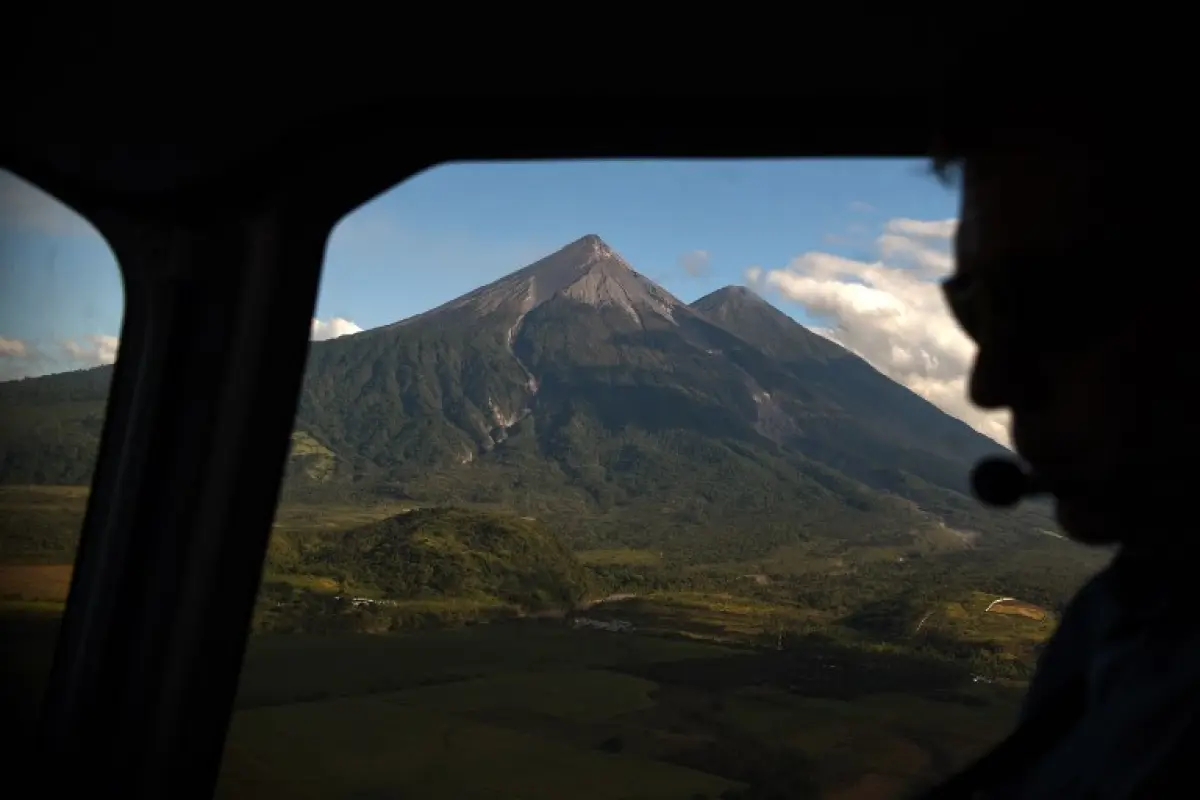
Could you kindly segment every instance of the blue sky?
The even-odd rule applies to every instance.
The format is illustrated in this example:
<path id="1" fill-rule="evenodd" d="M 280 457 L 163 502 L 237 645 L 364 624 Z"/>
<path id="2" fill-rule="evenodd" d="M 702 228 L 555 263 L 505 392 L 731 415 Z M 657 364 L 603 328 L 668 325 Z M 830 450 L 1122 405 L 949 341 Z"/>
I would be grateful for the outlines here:
<path id="1" fill-rule="evenodd" d="M 960 397 L 969 352 L 957 338 L 937 296 L 933 279 L 943 272 L 958 198 L 918 160 L 823 159 L 787 161 L 672 161 L 570 162 L 447 165 L 427 171 L 381 195 L 347 216 L 331 235 L 316 316 L 321 321 L 342 320 L 342 330 L 376 327 L 428 309 L 529 263 L 586 234 L 597 233 L 638 269 L 687 303 L 724 285 L 750 283 L 781 309 L 859 353 L 887 374 L 979 427 Z M 93 228 L 56 202 L 6 172 L 0 175 L 0 379 L 67 369 L 111 359 L 122 310 L 122 285 L 112 254 Z"/>
<path id="2" fill-rule="evenodd" d="M 908 160 L 816 160 L 802 161 L 514 163 L 440 166 L 424 173 L 365 204 L 340 222 L 331 238 L 316 317 L 350 318 L 363 327 L 375 327 L 432 307 L 524 265 L 587 233 L 597 233 L 637 268 L 688 302 L 724 284 L 742 284 L 747 267 L 783 264 L 803 251 L 826 250 L 853 257 L 869 257 L 874 231 L 888 218 L 936 219 L 953 216 L 957 197 L 928 176 L 921 162 Z M 123 298 L 116 262 L 98 233 L 69 210 L 5 172 L 0 177 L 0 286 L 4 287 L 0 336 L 19 339 L 54 340 L 118 332 Z M 705 274 L 695 278 L 679 264 L 682 255 L 699 250 L 709 254 Z M 786 309 L 803 319 L 802 307 Z"/>
<path id="3" fill-rule="evenodd" d="M 597 233 L 639 270 L 687 302 L 724 285 L 744 283 L 747 267 L 782 265 L 801 252 L 820 249 L 855 257 L 869 257 L 875 232 L 890 217 L 936 219 L 954 216 L 957 197 L 930 177 L 921 162 L 890 160 L 818 160 L 800 161 L 541 163 L 445 166 L 431 170 L 381 196 L 346 218 L 332 236 L 317 316 L 349 318 L 364 327 L 374 327 L 435 306 L 528 263 L 587 233 Z M 680 257 L 695 250 L 708 253 L 707 273 L 695 278 L 680 265 Z M 804 319 L 804 308 L 790 305 L 786 310 Z"/>

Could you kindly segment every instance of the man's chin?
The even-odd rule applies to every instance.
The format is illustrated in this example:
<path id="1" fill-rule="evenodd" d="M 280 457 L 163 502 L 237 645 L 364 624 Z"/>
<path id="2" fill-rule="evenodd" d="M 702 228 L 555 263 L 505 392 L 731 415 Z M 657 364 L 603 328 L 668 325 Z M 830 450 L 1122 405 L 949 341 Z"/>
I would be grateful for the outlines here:
<path id="1" fill-rule="evenodd" d="M 1082 502 L 1076 499 L 1067 499 L 1061 498 L 1056 500 L 1056 517 L 1065 534 L 1071 539 L 1084 544 L 1102 546 L 1118 543 L 1127 532 L 1126 525 L 1121 522 L 1122 515 L 1113 509 L 1105 509 L 1093 503 Z"/>

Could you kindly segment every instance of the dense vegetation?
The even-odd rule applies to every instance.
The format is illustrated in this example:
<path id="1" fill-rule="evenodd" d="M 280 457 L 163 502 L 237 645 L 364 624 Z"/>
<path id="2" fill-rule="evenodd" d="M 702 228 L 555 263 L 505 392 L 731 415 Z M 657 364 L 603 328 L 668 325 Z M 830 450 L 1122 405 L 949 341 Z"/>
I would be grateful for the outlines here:
<path id="1" fill-rule="evenodd" d="M 492 513 L 452 509 L 417 509 L 351 530 L 324 535 L 290 559 L 285 556 L 273 559 L 272 566 L 294 572 L 316 573 L 333 578 L 346 593 L 360 592 L 391 599 L 466 598 L 508 603 L 530 610 L 568 608 L 586 595 L 589 576 L 565 545 L 535 521 Z"/>
<path id="2" fill-rule="evenodd" d="M 99 444 L 112 370 L 110 366 L 18 381 L 0 382 L 0 483 L 77 485 L 89 482 Z"/>

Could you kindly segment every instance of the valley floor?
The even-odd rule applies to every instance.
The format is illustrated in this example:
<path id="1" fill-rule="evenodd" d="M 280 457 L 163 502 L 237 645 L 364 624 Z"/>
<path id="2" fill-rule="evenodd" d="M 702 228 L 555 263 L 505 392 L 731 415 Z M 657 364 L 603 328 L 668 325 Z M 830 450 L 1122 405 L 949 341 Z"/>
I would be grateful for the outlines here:
<path id="1" fill-rule="evenodd" d="M 576 553 L 597 582 L 593 595 L 572 610 L 531 615 L 482 598 L 390 599 L 369 587 L 289 568 L 311 534 L 362 524 L 400 509 L 283 507 L 259 605 L 258 632 L 249 643 L 217 797 L 369 798 L 580 798 L 584 800 L 813 797 L 859 800 L 900 796 L 950 773 L 1000 738 L 1013 724 L 1027 668 L 1058 620 L 1051 608 L 1008 594 L 973 589 L 953 562 L 925 573 L 947 584 L 918 592 L 896 583 L 896 554 L 887 550 L 829 552 L 795 547 L 754 563 L 672 567 L 655 552 L 617 548 Z M 83 497 L 67 489 L 27 491 L 0 489 L 0 511 L 18 512 L 0 569 L 0 675 L 10 734 L 28 730 L 47 672 L 69 577 L 67 529 L 77 525 Z M 1036 560 L 1017 565 L 1037 578 Z"/>
<path id="2" fill-rule="evenodd" d="M 662 799 L 758 797 L 769 788 L 786 789 L 789 797 L 869 798 L 895 796 L 946 774 L 1005 733 L 1014 716 L 1018 693 L 893 656 L 868 654 L 827 644 L 789 653 L 773 653 L 638 634 L 574 629 L 555 622 L 523 621 L 399 635 L 260 635 L 251 640 L 216 797 L 507 798 Z M 43 677 L 55 620 L 5 616 L 6 642 L 24 642 L 23 675 L 6 675 L 6 684 L 29 686 Z"/>

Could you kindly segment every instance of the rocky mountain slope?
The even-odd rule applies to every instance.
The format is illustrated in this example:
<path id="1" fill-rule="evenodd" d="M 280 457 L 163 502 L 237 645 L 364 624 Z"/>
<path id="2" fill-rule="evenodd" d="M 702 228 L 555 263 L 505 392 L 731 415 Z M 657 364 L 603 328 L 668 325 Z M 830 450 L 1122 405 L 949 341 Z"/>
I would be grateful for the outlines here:
<path id="1" fill-rule="evenodd" d="M 598 236 L 589 235 L 517 272 L 425 313 L 380 328 L 313 345 L 298 414 L 288 492 L 318 496 L 324 493 L 385 493 L 425 502 L 501 505 L 553 522 L 578 543 L 619 542 L 641 546 L 713 548 L 737 556 L 814 535 L 908 542 L 918 531 L 939 528 L 1011 538 L 1029 525 L 1029 518 L 983 512 L 963 493 L 970 463 L 1001 447 L 887 378 L 857 357 L 805 328 L 744 288 L 725 288 L 689 305 L 638 273 Z M 6 482 L 79 482 L 87 479 L 106 385 L 105 370 L 96 370 L 0 385 L 0 479 Z"/>

